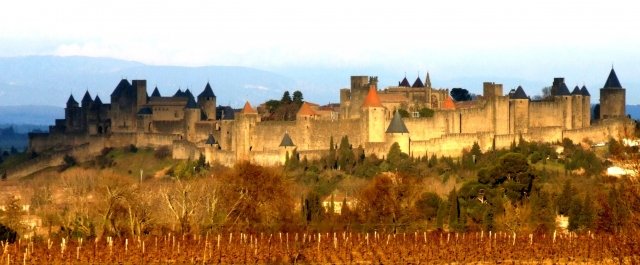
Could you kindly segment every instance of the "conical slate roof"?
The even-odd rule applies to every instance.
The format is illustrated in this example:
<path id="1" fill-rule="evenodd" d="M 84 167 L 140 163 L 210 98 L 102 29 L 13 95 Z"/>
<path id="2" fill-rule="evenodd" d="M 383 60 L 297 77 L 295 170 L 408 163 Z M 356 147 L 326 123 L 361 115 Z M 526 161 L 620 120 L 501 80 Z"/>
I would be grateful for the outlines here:
<path id="1" fill-rule="evenodd" d="M 295 145 L 287 132 L 286 131 L 284 135 L 279 146 L 282 147 L 291 147 L 295 146 Z"/>
<path id="2" fill-rule="evenodd" d="M 95 106 L 96 105 L 101 105 L 102 103 L 102 102 L 99 96 L 97 94 L 94 101 Z"/>
<path id="3" fill-rule="evenodd" d="M 185 96 L 185 92 L 184 92 L 180 89 L 179 88 L 173 96 L 174 97 L 183 97 Z"/>
<path id="4" fill-rule="evenodd" d="M 158 86 L 156 86 L 153 91 L 151 95 L 151 97 L 161 97 L 161 95 L 157 87 Z"/>
<path id="5" fill-rule="evenodd" d="M 420 88 L 424 87 L 424 85 L 421 79 L 419 78 L 421 77 L 417 77 L 417 78 L 414 82 L 412 86 L 414 88 Z"/>
<path id="6" fill-rule="evenodd" d="M 571 93 L 571 95 L 582 95 L 581 92 L 580 87 L 576 85 Z"/>
<path id="7" fill-rule="evenodd" d="M 249 102 L 247 100 L 241 112 L 243 114 L 257 114 L 257 111 L 253 109 Z"/>
<path id="8" fill-rule="evenodd" d="M 195 99 L 194 99 L 193 95 L 188 95 L 187 97 L 188 99 L 185 107 L 191 109 L 195 109 L 199 108 L 196 103 Z"/>
<path id="9" fill-rule="evenodd" d="M 408 129 L 407 128 L 401 117 L 400 112 L 396 111 L 386 131 L 386 133 L 409 133 Z"/>
<path id="10" fill-rule="evenodd" d="M 603 88 L 622 88 L 622 87 L 615 72 L 613 68 L 612 68 L 609 75 Z"/>
<path id="11" fill-rule="evenodd" d="M 83 99 L 81 101 L 83 107 L 89 106 L 93 101 L 88 91 L 89 90 L 87 90 L 84 95 Z"/>
<path id="12" fill-rule="evenodd" d="M 510 95 L 510 99 L 529 99 L 524 90 L 521 86 L 518 86 L 514 93 Z"/>
<path id="13" fill-rule="evenodd" d="M 587 89 L 585 85 L 583 85 L 581 89 L 581 94 L 584 96 L 590 96 L 590 94 Z"/>
<path id="14" fill-rule="evenodd" d="M 567 86 L 566 87 L 566 83 L 563 82 L 560 86 L 557 92 L 557 95 L 560 96 L 567 96 L 571 95 L 571 94 Z"/>
<path id="15" fill-rule="evenodd" d="M 198 98 L 205 97 L 216 97 L 209 83 L 208 81 L 203 91 L 198 96 Z"/>
<path id="16" fill-rule="evenodd" d="M 209 135 L 205 143 L 205 144 L 210 145 L 218 144 L 218 141 L 214 138 L 213 134 L 209 134 Z"/>
<path id="17" fill-rule="evenodd" d="M 318 114 L 311 108 L 311 106 L 307 102 L 303 102 L 298 112 L 297 111 L 297 115 L 308 116 L 313 116 Z"/>
<path id="18" fill-rule="evenodd" d="M 379 98 L 376 87 L 374 85 L 370 85 L 369 91 L 363 103 L 363 107 L 383 107 Z"/>
<path id="19" fill-rule="evenodd" d="M 409 87 L 411 86 L 406 77 L 405 76 L 401 82 L 400 82 L 399 86 L 402 87 Z"/>
<path id="20" fill-rule="evenodd" d="M 127 79 L 122 79 L 116 87 L 113 92 L 112 91 L 111 97 L 119 97 L 125 93 L 129 92 L 130 89 L 131 91 L 132 86 Z"/>
<path id="21" fill-rule="evenodd" d="M 66 104 L 68 106 L 66 107 L 74 106 L 78 106 L 78 102 L 74 99 L 73 95 L 71 94 Z"/>

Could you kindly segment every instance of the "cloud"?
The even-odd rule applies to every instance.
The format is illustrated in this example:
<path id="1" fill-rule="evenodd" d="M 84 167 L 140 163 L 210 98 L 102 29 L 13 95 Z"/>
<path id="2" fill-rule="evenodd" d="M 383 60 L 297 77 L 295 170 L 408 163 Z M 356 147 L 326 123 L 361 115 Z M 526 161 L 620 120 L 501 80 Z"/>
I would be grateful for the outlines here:
<path id="1" fill-rule="evenodd" d="M 250 89 L 254 89 L 264 91 L 269 91 L 270 89 L 270 88 L 265 86 L 259 85 L 255 85 L 247 84 L 249 85 L 245 85 L 244 88 Z"/>

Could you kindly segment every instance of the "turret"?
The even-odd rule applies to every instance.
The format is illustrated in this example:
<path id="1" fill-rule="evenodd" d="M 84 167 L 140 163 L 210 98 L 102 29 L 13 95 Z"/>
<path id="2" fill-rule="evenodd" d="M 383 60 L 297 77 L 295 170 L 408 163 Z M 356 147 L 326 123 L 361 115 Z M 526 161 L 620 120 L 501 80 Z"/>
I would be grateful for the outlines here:
<path id="1" fill-rule="evenodd" d="M 287 156 L 289 156 L 296 147 L 296 146 L 288 133 L 289 132 L 285 132 L 279 146 L 280 150 L 280 161 L 283 165 L 286 161 Z"/>
<path id="2" fill-rule="evenodd" d="M 583 123 L 583 98 L 582 93 L 580 87 L 576 85 L 571 93 L 572 101 L 572 128 L 575 129 L 583 128 L 584 124 Z"/>
<path id="3" fill-rule="evenodd" d="M 87 90 L 84 95 L 83 99 L 81 100 L 82 108 L 84 109 L 88 109 L 91 105 L 93 102 L 93 101 L 88 91 L 89 90 Z"/>
<path id="4" fill-rule="evenodd" d="M 385 120 L 385 109 L 381 103 L 377 91 L 376 86 L 370 85 L 369 91 L 362 105 L 362 109 L 365 125 L 366 138 L 368 142 L 384 142 L 385 140 L 384 130 Z"/>
<path id="5" fill-rule="evenodd" d="M 626 115 L 625 107 L 626 101 L 626 91 L 621 85 L 615 72 L 613 68 L 612 68 L 608 77 L 602 89 L 600 89 L 600 118 L 603 119 L 622 117 Z"/>
<path id="6" fill-rule="evenodd" d="M 583 102 L 582 107 L 583 105 L 583 110 L 582 112 L 583 116 L 582 120 L 583 122 L 583 128 L 590 127 L 591 115 L 591 109 L 590 94 L 587 89 L 585 85 L 583 85 L 581 89 L 581 91 Z"/>
<path id="7" fill-rule="evenodd" d="M 198 96 L 198 104 L 202 110 L 205 115 L 207 120 L 216 120 L 216 96 L 213 91 L 208 81 L 203 91 Z"/>
<path id="8" fill-rule="evenodd" d="M 234 130 L 234 144 L 236 155 L 236 160 L 239 161 L 246 160 L 244 161 L 249 161 L 251 157 L 251 152 L 253 148 L 252 143 L 252 136 L 256 125 L 259 121 L 259 116 L 256 110 L 255 111 L 247 100 L 241 112 L 235 115 Z"/>
<path id="9" fill-rule="evenodd" d="M 197 105 L 193 96 L 189 93 L 187 93 L 188 97 L 187 103 L 184 110 L 184 121 L 186 138 L 188 141 L 195 142 L 197 141 L 196 136 L 196 123 L 200 120 L 201 116 L 201 110 Z"/>
<path id="10" fill-rule="evenodd" d="M 132 84 L 134 91 L 135 89 L 136 103 L 136 110 L 140 110 L 143 106 L 147 104 L 148 99 L 148 95 L 146 89 L 146 80 L 132 80 Z"/>
<path id="11" fill-rule="evenodd" d="M 65 113 L 65 124 L 67 132 L 76 132 L 81 129 L 82 119 L 82 113 L 78 103 L 74 98 L 71 94 L 66 104 Z"/>
<path id="12" fill-rule="evenodd" d="M 568 88 L 563 77 L 558 77 L 553 79 L 554 81 L 551 90 L 551 95 L 553 96 L 554 100 L 561 103 L 563 110 L 563 129 L 573 129 L 573 112 L 572 114 L 573 107 L 571 93 Z"/>
<path id="13" fill-rule="evenodd" d="M 527 133 L 529 124 L 529 98 L 522 87 L 518 86 L 514 92 L 509 94 L 510 109 L 510 113 L 512 116 L 510 120 L 511 122 L 510 129 L 511 127 L 511 133 Z"/>
<path id="14" fill-rule="evenodd" d="M 387 137 L 387 142 L 390 147 L 394 143 L 398 143 L 400 147 L 401 151 L 407 154 L 411 154 L 410 151 L 410 145 L 409 132 L 399 112 L 396 111 L 386 131 Z"/>

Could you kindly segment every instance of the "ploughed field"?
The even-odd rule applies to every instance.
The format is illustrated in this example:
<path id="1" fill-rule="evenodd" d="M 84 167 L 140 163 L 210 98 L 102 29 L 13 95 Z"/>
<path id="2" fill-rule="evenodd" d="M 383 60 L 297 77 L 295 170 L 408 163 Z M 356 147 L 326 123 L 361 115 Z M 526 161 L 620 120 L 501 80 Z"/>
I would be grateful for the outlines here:
<path id="1" fill-rule="evenodd" d="M 2 264 L 144 264 L 148 263 L 251 264 L 296 263 L 307 264 L 416 264 L 455 263 L 564 264 L 568 263 L 637 264 L 640 260 L 640 237 L 637 233 L 618 236 L 592 233 L 555 235 L 522 235 L 502 232 L 489 234 L 484 232 L 462 233 L 430 232 L 396 233 L 368 233 L 341 232 L 337 233 L 234 233 L 212 234 L 198 236 L 167 234 L 163 236 L 150 236 L 130 238 L 103 238 L 99 240 L 61 239 L 32 242 L 21 240 L 11 244 L 2 242 Z"/>

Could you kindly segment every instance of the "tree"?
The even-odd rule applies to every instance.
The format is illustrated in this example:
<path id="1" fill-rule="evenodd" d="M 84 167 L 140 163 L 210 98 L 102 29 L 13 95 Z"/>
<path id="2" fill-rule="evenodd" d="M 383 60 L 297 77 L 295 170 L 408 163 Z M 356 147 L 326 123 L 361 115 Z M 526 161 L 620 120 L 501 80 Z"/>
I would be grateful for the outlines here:
<path id="1" fill-rule="evenodd" d="M 431 117 L 433 117 L 434 113 L 435 113 L 434 110 L 425 107 L 425 108 L 420 109 L 419 112 L 420 117 L 426 118 Z"/>
<path id="2" fill-rule="evenodd" d="M 6 226 L 0 223 L 0 241 L 11 243 L 14 243 L 16 240 L 17 236 L 17 232 L 9 227 Z"/>
<path id="3" fill-rule="evenodd" d="M 448 214 L 449 218 L 448 220 L 449 228 L 452 229 L 457 230 L 460 226 L 461 224 L 459 222 L 461 209 L 460 208 L 459 198 L 458 198 L 456 189 L 455 188 L 449 193 L 448 200 L 449 209 Z"/>
<path id="4" fill-rule="evenodd" d="M 281 104 L 281 101 L 275 100 L 269 100 L 264 104 L 267 106 L 268 112 L 272 113 L 276 111 L 275 110 L 279 108 Z"/>
<path id="5" fill-rule="evenodd" d="M 296 105 L 301 105 L 303 101 L 303 95 L 301 91 L 297 90 L 293 92 L 293 100 L 292 98 L 293 103 L 298 104 Z"/>
<path id="6" fill-rule="evenodd" d="M 437 216 L 438 210 L 443 200 L 436 194 L 432 192 L 425 192 L 415 204 L 416 209 L 421 217 L 429 221 L 433 221 Z"/>
<path id="7" fill-rule="evenodd" d="M 468 90 L 461 88 L 453 88 L 450 92 L 451 97 L 456 101 L 470 101 L 472 98 L 468 91 Z"/>
<path id="8" fill-rule="evenodd" d="M 350 170 L 353 164 L 355 159 L 355 155 L 354 155 L 352 150 L 347 136 L 343 136 L 340 143 L 338 151 L 338 166 L 339 166 L 341 170 L 348 171 Z"/>
<path id="9" fill-rule="evenodd" d="M 281 102 L 283 104 L 288 104 L 292 102 L 292 99 L 290 95 L 289 91 L 285 91 L 282 97 Z"/>
<path id="10" fill-rule="evenodd" d="M 407 110 L 403 109 L 399 109 L 397 110 L 402 118 L 409 118 L 410 116 L 409 112 Z"/>
<path id="11" fill-rule="evenodd" d="M 332 169 L 336 168 L 336 150 L 333 138 L 331 135 L 330 140 L 329 152 L 326 158 L 325 166 L 330 169 Z"/>
<path id="12" fill-rule="evenodd" d="M 391 146 L 387 155 L 387 161 L 393 169 L 398 170 L 402 170 L 406 169 L 409 156 L 401 151 L 398 143 L 394 142 Z"/>
<path id="13" fill-rule="evenodd" d="M 574 190 L 569 179 L 564 184 L 561 192 L 558 198 L 556 203 L 557 205 L 558 214 L 563 215 L 568 215 L 571 208 L 571 203 L 573 199 Z"/>
<path id="14" fill-rule="evenodd" d="M 542 100 L 546 100 L 551 98 L 552 97 L 551 92 L 551 88 L 553 87 L 548 86 L 543 88 L 542 87 L 541 94 L 542 92 L 541 98 Z"/>

